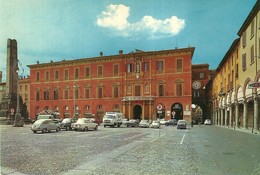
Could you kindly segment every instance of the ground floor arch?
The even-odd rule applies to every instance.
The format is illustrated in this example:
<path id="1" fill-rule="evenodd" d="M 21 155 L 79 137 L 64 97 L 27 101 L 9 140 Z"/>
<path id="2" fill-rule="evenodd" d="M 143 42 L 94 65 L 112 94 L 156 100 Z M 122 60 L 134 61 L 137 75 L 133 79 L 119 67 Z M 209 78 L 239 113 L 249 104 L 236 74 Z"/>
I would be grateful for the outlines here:
<path id="1" fill-rule="evenodd" d="M 177 102 L 173 104 L 172 103 L 171 110 L 171 115 L 172 119 L 182 120 L 183 118 L 183 105 L 181 103 Z"/>
<path id="2" fill-rule="evenodd" d="M 137 104 L 133 106 L 133 119 L 141 120 L 142 118 L 142 107 L 139 105 Z"/>

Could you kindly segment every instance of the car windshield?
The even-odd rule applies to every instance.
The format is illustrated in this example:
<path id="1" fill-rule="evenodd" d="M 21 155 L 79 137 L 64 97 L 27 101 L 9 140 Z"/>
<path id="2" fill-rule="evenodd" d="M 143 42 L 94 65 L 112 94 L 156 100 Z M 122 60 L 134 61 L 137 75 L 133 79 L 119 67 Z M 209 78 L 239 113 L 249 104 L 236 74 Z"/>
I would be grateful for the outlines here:
<path id="1" fill-rule="evenodd" d="M 180 124 L 184 124 L 186 122 L 183 120 L 179 120 L 178 123 Z"/>
<path id="2" fill-rule="evenodd" d="M 149 121 L 147 120 L 141 120 L 140 124 L 141 123 L 147 123 Z"/>
<path id="3" fill-rule="evenodd" d="M 76 123 L 82 123 L 80 124 L 85 123 L 86 123 L 85 120 L 86 119 L 80 118 L 79 118 Z"/>
<path id="4" fill-rule="evenodd" d="M 105 115 L 104 118 L 114 119 L 115 117 L 116 116 L 110 115 Z"/>
<path id="5" fill-rule="evenodd" d="M 159 121 L 155 120 L 157 121 L 153 121 L 153 123 L 159 123 Z"/>
<path id="6" fill-rule="evenodd" d="M 62 123 L 69 123 L 70 121 L 70 119 L 68 118 L 64 119 L 63 118 Z"/>
<path id="7" fill-rule="evenodd" d="M 39 124 L 43 122 L 45 120 L 40 119 L 38 120 L 37 120 L 33 123 L 35 124 Z"/>

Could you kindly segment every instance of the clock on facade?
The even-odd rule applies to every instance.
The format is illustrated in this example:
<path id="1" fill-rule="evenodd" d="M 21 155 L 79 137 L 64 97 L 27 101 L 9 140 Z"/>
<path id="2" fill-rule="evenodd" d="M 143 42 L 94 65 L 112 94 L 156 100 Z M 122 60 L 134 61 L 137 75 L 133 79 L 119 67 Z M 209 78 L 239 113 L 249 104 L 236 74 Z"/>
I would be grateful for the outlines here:
<path id="1" fill-rule="evenodd" d="M 201 87 L 201 83 L 198 81 L 194 81 L 192 85 L 193 89 L 199 89 Z"/>

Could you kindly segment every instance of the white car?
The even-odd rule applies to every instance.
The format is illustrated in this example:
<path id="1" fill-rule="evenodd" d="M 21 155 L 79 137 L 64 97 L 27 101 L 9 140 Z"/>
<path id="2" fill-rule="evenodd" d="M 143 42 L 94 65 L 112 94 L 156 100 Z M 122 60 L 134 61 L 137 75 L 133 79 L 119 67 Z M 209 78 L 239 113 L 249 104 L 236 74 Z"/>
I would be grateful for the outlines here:
<path id="1" fill-rule="evenodd" d="M 204 122 L 204 125 L 211 125 L 211 120 L 210 119 L 206 119 Z"/>
<path id="2" fill-rule="evenodd" d="M 139 127 L 145 128 L 149 128 L 150 124 L 149 126 L 149 121 L 147 120 L 141 120 L 140 124 L 139 122 Z"/>
<path id="3" fill-rule="evenodd" d="M 35 121 L 31 127 L 31 130 L 35 133 L 37 133 L 37 131 L 41 131 L 42 133 L 51 132 L 52 130 L 56 130 L 54 131 L 59 132 L 60 130 L 60 125 L 56 123 L 55 122 L 54 120 L 50 119 L 39 119 Z"/>
<path id="4" fill-rule="evenodd" d="M 161 125 L 165 125 L 166 122 L 168 122 L 164 119 L 160 119 L 160 123 Z"/>
<path id="5" fill-rule="evenodd" d="M 152 125 L 151 123 L 151 128 L 160 128 L 160 122 L 157 120 L 153 120 Z"/>
<path id="6" fill-rule="evenodd" d="M 75 124 L 74 122 L 71 126 L 72 129 L 76 131 L 87 131 L 91 129 L 92 130 L 97 130 L 98 128 L 98 124 L 93 122 L 91 119 L 83 118 L 79 118 Z"/>

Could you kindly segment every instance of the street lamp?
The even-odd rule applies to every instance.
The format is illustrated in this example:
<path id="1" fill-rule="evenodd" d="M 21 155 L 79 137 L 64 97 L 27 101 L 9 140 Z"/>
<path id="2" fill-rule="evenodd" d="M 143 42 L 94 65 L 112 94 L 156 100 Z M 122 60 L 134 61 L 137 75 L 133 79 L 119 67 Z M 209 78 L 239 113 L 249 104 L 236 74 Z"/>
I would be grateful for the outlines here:
<path id="1" fill-rule="evenodd" d="M 76 116 L 76 96 L 75 91 L 76 93 L 76 88 L 75 81 L 73 86 L 74 92 L 74 111 L 73 118 L 77 117 Z"/>

